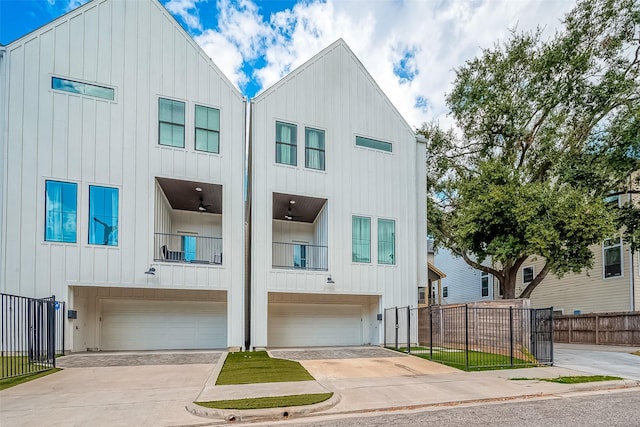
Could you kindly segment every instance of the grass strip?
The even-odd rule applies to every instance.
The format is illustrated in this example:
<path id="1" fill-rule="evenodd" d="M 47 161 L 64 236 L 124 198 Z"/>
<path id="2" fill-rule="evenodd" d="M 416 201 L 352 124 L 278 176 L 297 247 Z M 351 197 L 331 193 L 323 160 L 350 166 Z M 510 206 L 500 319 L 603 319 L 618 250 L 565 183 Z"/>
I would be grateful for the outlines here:
<path id="1" fill-rule="evenodd" d="M 43 377 L 61 370 L 60 368 L 53 368 L 46 371 L 14 377 L 4 379 L 0 380 L 0 391 L 17 385 L 23 383 L 31 381 L 38 378 Z"/>
<path id="2" fill-rule="evenodd" d="M 551 382 L 563 384 L 575 384 L 591 382 L 609 381 L 618 380 L 622 380 L 623 378 L 614 376 L 594 375 L 589 376 L 562 376 L 550 378 L 526 378 L 522 377 L 514 378 L 509 378 L 512 380 L 531 380 Z"/>
<path id="3" fill-rule="evenodd" d="M 464 350 L 449 349 L 443 348 L 434 348 L 432 352 L 434 358 L 430 358 L 429 347 L 411 347 L 411 355 L 466 371 L 478 371 L 491 370 L 512 369 L 538 366 L 536 362 L 529 361 L 514 357 L 512 366 L 510 356 L 498 354 L 475 351 L 468 351 L 468 367 L 466 366 Z M 400 348 L 399 351 L 406 353 L 406 348 Z M 420 351 L 424 353 L 415 352 Z"/>
<path id="4" fill-rule="evenodd" d="M 638 351 L 631 353 L 631 354 L 635 355 L 640 356 L 640 351 Z"/>
<path id="5" fill-rule="evenodd" d="M 224 409 L 237 409 L 241 410 L 252 409 L 280 408 L 297 406 L 310 405 L 325 401 L 332 397 L 333 393 L 324 393 L 320 394 L 290 395 L 284 396 L 266 397 L 229 400 L 212 401 L 208 402 L 196 402 L 198 405 L 209 408 Z"/>
<path id="6" fill-rule="evenodd" d="M 307 381 L 315 379 L 298 362 L 281 359 L 271 358 L 266 351 L 259 351 L 255 352 L 243 352 L 229 353 L 216 382 L 216 385 L 250 384 L 257 383 L 301 381 Z"/>

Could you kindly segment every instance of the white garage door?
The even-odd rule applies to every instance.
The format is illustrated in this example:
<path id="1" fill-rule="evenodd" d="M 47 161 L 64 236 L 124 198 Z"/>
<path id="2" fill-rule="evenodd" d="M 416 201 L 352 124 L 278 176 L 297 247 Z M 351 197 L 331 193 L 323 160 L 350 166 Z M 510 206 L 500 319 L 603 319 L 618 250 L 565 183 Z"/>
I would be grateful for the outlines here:
<path id="1" fill-rule="evenodd" d="M 270 303 L 268 317 L 268 346 L 274 347 L 362 345 L 362 306 L 358 305 L 338 304 L 306 304 L 284 303 Z"/>
<path id="2" fill-rule="evenodd" d="M 101 331 L 101 350 L 149 350 L 172 349 L 203 349 L 222 348 L 227 346 L 226 331 L 226 304 L 222 302 L 198 301 L 119 300 L 102 299 Z"/>

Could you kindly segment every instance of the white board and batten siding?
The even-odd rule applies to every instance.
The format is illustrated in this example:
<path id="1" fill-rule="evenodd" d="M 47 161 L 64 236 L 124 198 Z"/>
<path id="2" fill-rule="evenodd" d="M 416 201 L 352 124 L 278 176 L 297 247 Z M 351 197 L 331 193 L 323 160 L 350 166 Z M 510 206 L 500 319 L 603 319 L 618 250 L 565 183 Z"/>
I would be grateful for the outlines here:
<path id="1" fill-rule="evenodd" d="M 252 341 L 255 346 L 266 346 L 270 328 L 267 306 L 267 293 L 277 292 L 349 295 L 379 295 L 378 308 L 416 304 L 418 285 L 426 285 L 426 231 L 424 206 L 425 188 L 425 145 L 417 144 L 414 132 L 396 110 L 343 40 L 338 40 L 256 98 L 252 103 L 252 172 L 256 178 L 252 180 L 252 290 L 253 294 Z M 283 231 L 272 219 L 274 192 L 326 199 L 325 210 L 328 234 L 328 272 L 272 269 L 272 241 Z M 276 121 L 297 125 L 297 166 L 276 164 L 275 131 Z M 354 215 L 371 217 L 371 263 L 352 263 L 352 219 Z M 396 265 L 377 264 L 377 219 L 391 219 L 395 221 Z M 325 171 L 319 171 L 305 167 L 305 126 L 325 131 Z M 371 138 L 392 144 L 392 153 L 356 146 L 356 136 Z M 327 276 L 332 276 L 334 284 L 327 283 Z"/>
<path id="2" fill-rule="evenodd" d="M 0 291 L 12 294 L 41 297 L 55 294 L 58 299 L 70 301 L 69 286 L 128 287 L 175 289 L 228 290 L 229 318 L 227 334 L 230 346 L 240 346 L 243 341 L 243 238 L 243 194 L 245 102 L 241 94 L 157 0 L 93 0 L 6 46 L 4 87 L 0 88 L 6 98 L 6 150 L 3 154 L 2 263 L 0 270 Z M 156 265 L 156 276 L 144 275 L 153 260 L 153 244 L 156 176 L 217 184 L 223 187 L 224 218 L 221 222 L 225 263 L 221 266 Z M 77 243 L 44 242 L 45 180 L 57 180 L 77 183 Z M 119 192 L 118 246 L 88 245 L 89 184 L 117 188 Z M 185 149 L 158 145 L 158 97 L 185 101 Z M 220 155 L 194 150 L 194 114 L 196 104 L 220 109 Z M 109 100 L 51 89 L 53 76 L 115 89 L 115 100 Z"/>

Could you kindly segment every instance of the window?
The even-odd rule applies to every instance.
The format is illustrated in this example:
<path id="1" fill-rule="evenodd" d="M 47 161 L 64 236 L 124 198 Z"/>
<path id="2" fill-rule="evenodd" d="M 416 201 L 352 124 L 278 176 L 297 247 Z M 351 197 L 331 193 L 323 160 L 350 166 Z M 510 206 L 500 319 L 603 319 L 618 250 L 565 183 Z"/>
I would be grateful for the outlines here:
<path id="1" fill-rule="evenodd" d="M 481 293 L 482 297 L 488 297 L 489 295 L 489 280 L 488 273 L 486 272 L 482 272 L 481 275 Z"/>
<path id="2" fill-rule="evenodd" d="M 307 260 L 306 251 L 306 245 L 300 244 L 294 244 L 294 268 L 306 269 L 307 265 L 306 264 Z"/>
<path id="3" fill-rule="evenodd" d="M 534 278 L 534 270 L 533 266 L 528 266 L 530 267 L 525 267 L 522 269 L 522 273 L 523 283 L 527 283 L 531 282 Z"/>
<path id="4" fill-rule="evenodd" d="M 395 264 L 395 221 L 390 220 L 378 219 L 378 264 Z"/>
<path id="5" fill-rule="evenodd" d="M 447 298 L 448 296 L 448 286 L 444 286 L 442 289 L 442 296 L 443 298 Z"/>
<path id="6" fill-rule="evenodd" d="M 320 170 L 325 170 L 325 144 L 324 131 L 310 128 L 305 128 L 305 166 L 308 168 Z"/>
<path id="7" fill-rule="evenodd" d="M 611 195 L 613 196 L 608 196 L 604 198 L 604 202 L 608 205 L 614 206 L 615 207 L 619 207 L 620 205 L 620 195 Z"/>
<path id="8" fill-rule="evenodd" d="M 180 148 L 184 148 L 185 109 L 185 102 L 159 98 L 159 144 L 162 145 Z"/>
<path id="9" fill-rule="evenodd" d="M 52 76 L 52 81 L 51 85 L 52 89 L 94 97 L 110 100 L 114 100 L 115 96 L 115 92 L 113 88 L 105 87 L 87 83 L 84 83 Z"/>
<path id="10" fill-rule="evenodd" d="M 89 186 L 89 244 L 112 246 L 118 246 L 118 223 L 119 191 L 115 188 L 96 186 Z"/>
<path id="11" fill-rule="evenodd" d="M 278 163 L 296 166 L 297 164 L 297 126 L 280 122 L 276 122 L 276 162 Z"/>
<path id="12" fill-rule="evenodd" d="M 604 277 L 606 278 L 622 276 L 622 246 L 621 237 L 605 240 L 603 244 L 604 272 Z"/>
<path id="13" fill-rule="evenodd" d="M 426 292 L 425 287 L 419 287 L 418 290 L 418 303 L 421 304 L 425 304 L 426 302 Z"/>
<path id="14" fill-rule="evenodd" d="M 352 261 L 355 262 L 370 263 L 370 258 L 371 235 L 370 232 L 370 218 L 365 217 L 353 216 L 352 219 Z"/>
<path id="15" fill-rule="evenodd" d="M 71 243 L 76 243 L 77 223 L 77 184 L 73 183 L 47 180 L 45 183 L 45 241 Z"/>
<path id="16" fill-rule="evenodd" d="M 359 146 L 388 152 L 392 152 L 392 144 L 387 142 L 380 141 L 364 137 L 356 136 L 356 145 Z"/>
<path id="17" fill-rule="evenodd" d="M 195 105 L 195 150 L 204 151 L 214 153 L 219 153 L 220 110 L 202 106 Z"/>

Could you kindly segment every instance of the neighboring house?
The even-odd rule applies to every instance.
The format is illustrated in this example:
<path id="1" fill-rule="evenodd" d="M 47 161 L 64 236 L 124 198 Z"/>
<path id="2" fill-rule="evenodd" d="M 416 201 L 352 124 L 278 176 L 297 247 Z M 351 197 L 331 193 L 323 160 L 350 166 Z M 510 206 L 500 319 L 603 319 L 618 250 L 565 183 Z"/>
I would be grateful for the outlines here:
<path id="1" fill-rule="evenodd" d="M 560 279 L 551 273 L 535 288 L 531 296 L 531 307 L 553 307 L 555 311 L 565 314 L 600 312 L 640 311 L 640 253 L 631 254 L 629 245 L 621 239 L 620 234 L 604 240 L 601 244 L 591 246 L 594 256 L 593 268 L 578 274 L 566 274 Z M 519 294 L 544 266 L 544 257 L 530 257 L 523 265 L 518 273 L 516 294 Z M 630 193 L 609 199 L 612 203 L 622 205 L 631 199 Z M 638 200 L 636 195 L 633 200 Z"/>
<path id="2" fill-rule="evenodd" d="M 418 286 L 426 286 L 426 241 L 425 207 L 426 187 L 425 178 L 426 146 L 416 141 L 416 135 L 380 89 L 344 41 L 338 40 L 254 99 L 251 105 L 251 210 L 252 244 L 251 297 L 251 342 L 254 347 L 377 344 L 383 342 L 381 314 L 386 307 L 416 305 Z"/>
<path id="3" fill-rule="evenodd" d="M 0 292 L 31 297 L 56 296 L 78 315 L 66 325 L 66 351 L 241 347 L 244 341 L 243 222 L 243 179 L 245 140 L 245 103 L 241 94 L 157 0 L 93 0 L 2 48 L 2 154 L 2 204 Z"/>
<path id="4" fill-rule="evenodd" d="M 455 256 L 452 252 L 442 247 L 433 249 L 433 264 L 438 271 L 443 275 L 440 283 L 432 287 L 434 304 L 447 304 L 491 300 L 500 298 L 499 290 L 494 284 L 493 276 L 469 266 L 461 257 Z M 428 246 L 433 247 L 432 242 Z"/>
<path id="5" fill-rule="evenodd" d="M 252 101 L 250 122 L 242 95 L 157 0 L 93 0 L 0 49 L 0 171 L 2 175 L 0 215 L 0 293 L 40 298 L 54 295 L 71 310 L 65 322 L 66 351 L 225 348 L 312 345 L 379 344 L 382 340 L 381 314 L 386 307 L 416 305 L 417 286 L 426 286 L 425 162 L 427 150 L 343 41 L 337 41 Z M 249 180 L 250 206 L 244 204 L 244 179 Z"/>

